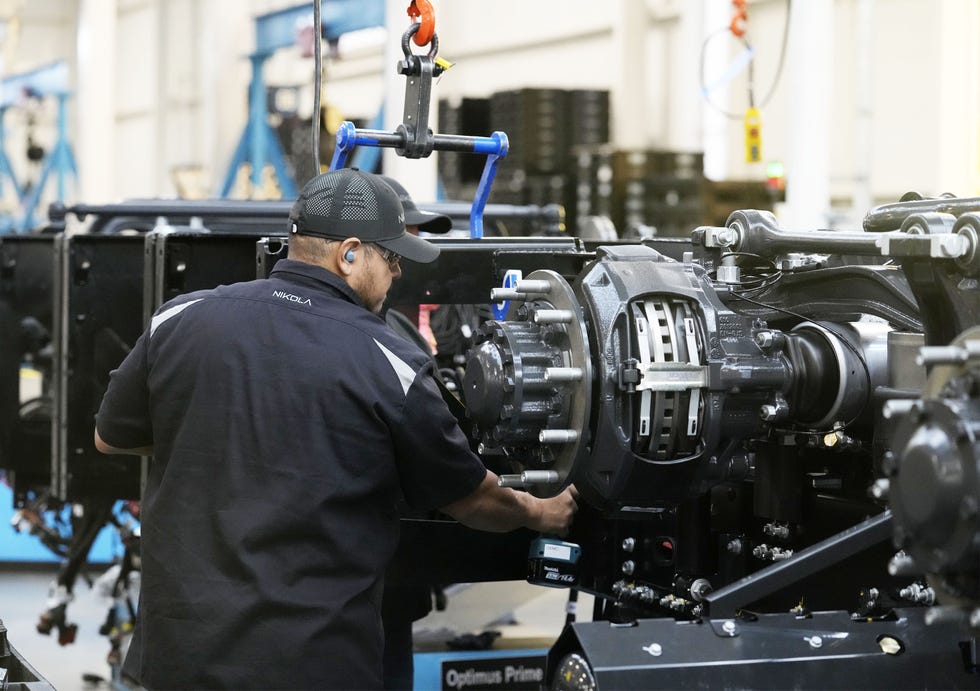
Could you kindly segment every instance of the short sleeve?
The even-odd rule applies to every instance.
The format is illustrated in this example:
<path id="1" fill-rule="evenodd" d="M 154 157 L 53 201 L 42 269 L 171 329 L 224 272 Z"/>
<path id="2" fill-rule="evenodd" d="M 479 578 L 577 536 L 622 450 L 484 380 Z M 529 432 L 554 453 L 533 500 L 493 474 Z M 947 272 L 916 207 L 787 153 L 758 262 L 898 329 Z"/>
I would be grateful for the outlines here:
<path id="1" fill-rule="evenodd" d="M 136 344 L 117 369 L 111 371 L 109 384 L 96 417 L 96 427 L 101 438 L 107 443 L 118 448 L 127 449 L 153 445 L 152 428 L 149 410 L 149 397 L 147 377 L 147 355 L 146 351 L 149 334 L 148 330 L 137 340 Z"/>
<path id="2" fill-rule="evenodd" d="M 468 441 L 441 395 L 431 373 L 431 367 L 425 366 L 417 375 L 407 394 L 404 411 L 404 423 L 393 432 L 397 460 L 402 488 L 406 501 L 416 509 L 433 509 L 442 507 L 461 499 L 474 492 L 486 476 L 486 469 L 481 460 L 471 451 Z"/>

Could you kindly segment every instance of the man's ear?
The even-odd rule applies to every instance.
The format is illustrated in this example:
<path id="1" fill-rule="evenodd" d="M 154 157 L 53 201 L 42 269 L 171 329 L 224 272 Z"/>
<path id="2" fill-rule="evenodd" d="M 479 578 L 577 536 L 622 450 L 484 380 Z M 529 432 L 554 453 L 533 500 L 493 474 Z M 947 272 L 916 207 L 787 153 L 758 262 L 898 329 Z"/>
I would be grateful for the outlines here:
<path id="1" fill-rule="evenodd" d="M 334 259 L 337 266 L 338 270 L 342 276 L 348 276 L 352 274 L 356 262 L 360 259 L 360 255 L 363 254 L 361 241 L 355 237 L 344 239 L 337 247 Z"/>

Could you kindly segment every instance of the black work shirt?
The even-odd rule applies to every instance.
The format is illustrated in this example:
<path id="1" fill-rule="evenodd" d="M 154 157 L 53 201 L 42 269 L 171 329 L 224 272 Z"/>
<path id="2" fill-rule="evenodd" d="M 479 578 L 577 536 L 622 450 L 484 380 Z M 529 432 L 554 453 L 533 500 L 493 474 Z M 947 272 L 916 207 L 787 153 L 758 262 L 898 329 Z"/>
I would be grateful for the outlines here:
<path id="1" fill-rule="evenodd" d="M 436 389 L 430 357 L 392 332 L 339 277 L 322 268 L 292 260 L 280 261 L 269 278 L 184 295 L 162 306 L 123 363 L 114 372 L 97 418 L 97 429 L 106 443 L 123 449 L 152 445 L 154 450 L 142 506 L 142 583 L 138 626 L 124 669 L 149 688 L 380 688 L 383 641 L 380 612 L 382 573 L 398 542 L 398 493 L 417 509 L 439 508 L 469 495 L 482 481 L 486 473 Z"/>

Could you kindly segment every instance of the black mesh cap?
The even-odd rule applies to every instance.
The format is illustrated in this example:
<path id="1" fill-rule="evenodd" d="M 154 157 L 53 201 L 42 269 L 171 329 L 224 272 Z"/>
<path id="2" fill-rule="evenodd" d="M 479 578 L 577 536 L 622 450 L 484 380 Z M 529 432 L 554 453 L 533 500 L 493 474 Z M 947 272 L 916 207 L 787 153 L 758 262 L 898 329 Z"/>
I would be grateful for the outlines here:
<path id="1" fill-rule="evenodd" d="M 377 244 L 409 260 L 422 263 L 434 261 L 439 256 L 439 248 L 418 237 L 406 233 L 404 211 L 396 193 L 376 175 L 353 168 L 344 168 L 315 176 L 302 189 L 289 214 L 290 232 L 336 240 L 356 237 L 363 241 Z"/>
<path id="2" fill-rule="evenodd" d="M 398 181 L 388 176 L 380 175 L 379 177 L 395 191 L 403 207 L 405 214 L 405 224 L 411 226 L 417 226 L 420 231 L 431 233 L 445 233 L 452 229 L 453 222 L 449 216 L 418 209 L 408 192 Z"/>

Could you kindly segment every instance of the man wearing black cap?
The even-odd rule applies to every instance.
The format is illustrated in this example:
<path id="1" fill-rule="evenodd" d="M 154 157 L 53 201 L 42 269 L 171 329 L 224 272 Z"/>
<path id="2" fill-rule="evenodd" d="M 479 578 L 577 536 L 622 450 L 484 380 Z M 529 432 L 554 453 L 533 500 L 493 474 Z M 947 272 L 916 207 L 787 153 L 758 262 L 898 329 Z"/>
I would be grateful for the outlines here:
<path id="1" fill-rule="evenodd" d="M 381 180 L 394 190 L 400 201 L 404 210 L 405 224 L 408 232 L 416 235 L 419 231 L 438 234 L 444 234 L 452 229 L 452 219 L 448 216 L 418 209 L 408 192 L 398 181 L 388 176 L 380 175 Z"/>
<path id="2" fill-rule="evenodd" d="M 399 496 L 420 509 L 438 508 L 477 529 L 504 531 L 524 526 L 543 532 L 565 534 L 576 507 L 573 487 L 547 501 L 501 487 L 473 453 L 438 391 L 429 356 L 394 334 L 377 315 L 393 280 L 400 275 L 400 259 L 431 263 L 439 248 L 405 231 L 404 210 L 396 194 L 375 175 L 349 169 L 319 175 L 304 187 L 290 214 L 289 257 L 279 262 L 269 278 L 184 295 L 162 306 L 112 378 L 96 420 L 95 444 L 102 452 L 152 455 L 142 506 L 142 584 L 137 626 L 123 671 L 148 688 L 380 688 L 383 633 L 379 613 L 383 571 L 397 543 Z"/>

